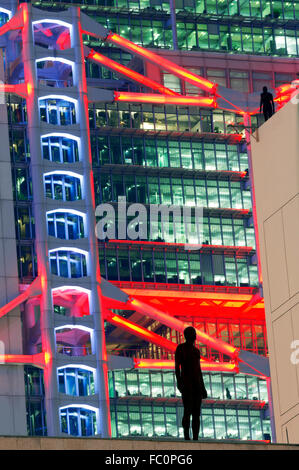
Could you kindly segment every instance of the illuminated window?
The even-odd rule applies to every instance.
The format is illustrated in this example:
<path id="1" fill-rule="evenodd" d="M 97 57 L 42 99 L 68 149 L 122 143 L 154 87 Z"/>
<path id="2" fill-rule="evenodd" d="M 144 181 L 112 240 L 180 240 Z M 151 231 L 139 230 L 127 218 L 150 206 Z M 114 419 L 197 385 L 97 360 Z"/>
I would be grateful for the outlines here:
<path id="1" fill-rule="evenodd" d="M 41 121 L 46 122 L 53 125 L 57 125 L 64 126 L 74 124 L 76 123 L 76 115 L 75 106 L 74 102 L 63 99 L 57 98 L 49 98 L 45 99 L 40 99 L 39 101 L 40 117 Z"/>
<path id="2" fill-rule="evenodd" d="M 96 411 L 88 409 L 83 406 L 80 407 L 70 406 L 68 407 L 60 408 L 59 412 L 60 416 L 60 420 L 61 432 L 74 436 L 80 436 L 80 437 L 96 435 L 97 433 L 96 415 Z"/>
<path id="3" fill-rule="evenodd" d="M 8 13 L 6 13 L 2 11 L 0 11 L 0 27 L 4 25 L 4 24 L 8 22 L 9 18 L 9 17 Z"/>
<path id="4" fill-rule="evenodd" d="M 44 159 L 49 160 L 54 162 L 67 163 L 73 163 L 79 161 L 78 143 L 75 139 L 67 138 L 59 136 L 51 136 L 49 137 L 42 137 L 42 155 Z"/>
<path id="5" fill-rule="evenodd" d="M 53 57 L 48 59 L 43 60 L 39 60 L 36 62 L 37 78 L 39 84 L 43 86 L 55 87 L 56 88 L 61 88 L 73 86 L 73 79 L 72 64 L 59 59 Z"/>
<path id="6" fill-rule="evenodd" d="M 94 383 L 94 373 L 90 370 L 82 368 L 72 367 L 63 367 L 58 369 L 58 380 L 59 392 L 69 395 L 76 396 L 87 396 L 95 394 Z"/>
<path id="7" fill-rule="evenodd" d="M 75 214 L 66 212 L 52 212 L 47 214 L 48 234 L 51 236 L 62 239 L 78 239 L 84 237 L 84 229 L 83 216 Z"/>
<path id="8" fill-rule="evenodd" d="M 87 356 L 92 354 L 91 337 L 90 331 L 86 329 L 79 328 L 70 328 L 66 327 L 64 328 L 60 328 L 56 330 L 56 349 L 57 353 L 62 354 L 68 356 Z"/>
<path id="9" fill-rule="evenodd" d="M 71 47 L 70 40 L 70 36 L 69 25 L 66 23 L 42 20 L 41 22 L 34 22 L 33 26 L 34 40 L 35 45 L 51 50 L 64 50 Z"/>
<path id="10" fill-rule="evenodd" d="M 60 174 L 48 174 L 44 176 L 45 191 L 46 197 L 57 200 L 72 201 L 82 199 L 80 178 L 66 175 L 62 173 Z"/>
<path id="11" fill-rule="evenodd" d="M 49 253 L 50 267 L 51 273 L 58 276 L 69 278 L 75 278 L 87 276 L 87 268 L 86 255 L 84 254 L 70 251 L 56 250 Z"/>

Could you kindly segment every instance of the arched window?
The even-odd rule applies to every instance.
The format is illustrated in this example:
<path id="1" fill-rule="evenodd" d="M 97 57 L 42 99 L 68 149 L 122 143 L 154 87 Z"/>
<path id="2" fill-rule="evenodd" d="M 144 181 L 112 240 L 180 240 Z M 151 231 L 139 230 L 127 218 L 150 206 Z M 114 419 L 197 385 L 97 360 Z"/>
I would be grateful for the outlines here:
<path id="1" fill-rule="evenodd" d="M 70 32 L 70 24 L 66 22 L 58 20 L 53 20 L 46 19 L 42 20 L 33 22 L 34 43 L 39 46 L 52 51 L 55 50 L 63 50 L 67 49 L 71 47 Z"/>
<path id="2" fill-rule="evenodd" d="M 43 159 L 49 160 L 53 162 L 67 163 L 71 163 L 78 162 L 79 158 L 78 141 L 73 138 L 60 135 L 56 135 L 54 136 L 45 136 L 41 138 L 42 146 L 42 153 Z"/>
<path id="3" fill-rule="evenodd" d="M 96 424 L 97 418 L 97 410 L 96 408 L 81 406 L 68 406 L 66 407 L 60 408 L 59 412 L 60 416 L 60 420 L 61 432 L 74 436 L 91 436 L 97 434 L 97 428 Z"/>
<path id="4" fill-rule="evenodd" d="M 74 366 L 66 366 L 58 369 L 58 380 L 59 392 L 69 395 L 76 396 L 87 396 L 95 394 L 94 377 L 94 370 L 90 368 L 86 368 Z"/>
<path id="5" fill-rule="evenodd" d="M 84 227 L 83 214 L 78 213 L 74 212 L 68 212 L 58 211 L 56 212 L 52 211 L 47 214 L 48 235 L 62 239 L 75 239 L 84 238 Z"/>
<path id="6" fill-rule="evenodd" d="M 7 10 L 3 8 L 0 8 L 0 27 L 2 26 L 9 21 L 10 17 L 10 12 Z"/>
<path id="7" fill-rule="evenodd" d="M 92 348 L 92 329 L 83 326 L 79 327 L 74 327 L 71 325 L 64 325 L 66 326 L 56 328 L 56 349 L 57 353 L 62 354 L 67 356 L 76 357 L 88 356 L 93 353 Z"/>
<path id="8" fill-rule="evenodd" d="M 49 86 L 57 88 L 62 88 L 69 87 L 73 86 L 73 62 L 65 59 L 53 57 L 48 57 L 36 60 L 36 69 L 37 79 L 39 84 L 45 86 Z"/>
<path id="9" fill-rule="evenodd" d="M 49 253 L 50 269 L 52 274 L 63 277 L 70 278 L 75 278 L 87 276 L 87 268 L 86 255 L 88 254 L 80 250 L 81 251 L 68 251 L 65 249 L 61 249 L 57 250 L 51 250 Z"/>
<path id="10" fill-rule="evenodd" d="M 73 176 L 73 174 L 57 173 L 50 173 L 44 175 L 45 193 L 46 197 L 57 200 L 72 201 L 78 200 L 82 199 L 81 185 L 80 176 Z"/>
<path id="11" fill-rule="evenodd" d="M 48 98 L 39 99 L 40 119 L 42 121 L 54 125 L 66 126 L 76 123 L 76 115 L 75 102 L 64 98 L 52 97 L 46 97 Z"/>

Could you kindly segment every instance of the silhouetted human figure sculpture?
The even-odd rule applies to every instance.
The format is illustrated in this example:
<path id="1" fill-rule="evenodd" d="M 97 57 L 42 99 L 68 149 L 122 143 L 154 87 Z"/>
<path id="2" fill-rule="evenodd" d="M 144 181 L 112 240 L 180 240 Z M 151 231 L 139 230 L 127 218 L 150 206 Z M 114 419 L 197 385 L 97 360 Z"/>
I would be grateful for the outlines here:
<path id="1" fill-rule="evenodd" d="M 175 354 L 175 370 L 178 388 L 181 393 L 184 407 L 184 413 L 182 421 L 182 425 L 184 430 L 184 436 L 185 440 L 190 440 L 189 432 L 190 426 L 190 418 L 192 414 L 192 425 L 193 441 L 198 439 L 200 423 L 200 415 L 202 399 L 208 398 L 204 383 L 200 363 L 200 351 L 194 345 L 196 338 L 196 332 L 194 328 L 190 326 L 184 330 L 185 343 L 178 345 Z"/>
<path id="2" fill-rule="evenodd" d="M 266 86 L 264 86 L 263 89 L 263 93 L 261 93 L 260 108 L 260 112 L 261 112 L 263 108 L 263 112 L 265 121 L 267 121 L 275 112 L 275 108 L 273 99 L 273 95 L 269 92 L 268 91 Z"/>

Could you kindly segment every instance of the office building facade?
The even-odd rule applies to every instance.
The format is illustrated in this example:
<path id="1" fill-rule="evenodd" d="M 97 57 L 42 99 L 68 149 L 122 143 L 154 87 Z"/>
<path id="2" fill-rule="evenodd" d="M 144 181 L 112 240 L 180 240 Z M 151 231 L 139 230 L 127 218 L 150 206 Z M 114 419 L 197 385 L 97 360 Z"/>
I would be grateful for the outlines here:
<path id="1" fill-rule="evenodd" d="M 264 122 L 258 110 L 261 86 L 273 88 L 278 110 L 284 102 L 285 90 L 296 79 L 299 69 L 298 2 L 225 2 L 218 1 L 178 2 L 109 2 L 92 0 L 79 2 L 0 2 L 3 98 L 1 115 L 2 167 L 1 177 L 2 263 L 1 279 L 0 338 L 4 346 L 0 400 L 7 417 L 0 434 L 107 436 L 181 436 L 182 403 L 174 382 L 173 359 L 175 345 L 183 340 L 183 327 L 191 323 L 197 330 L 208 397 L 203 406 L 201 437 L 271 440 L 269 395 L 270 379 L 254 362 L 267 357 L 267 340 L 256 228 L 255 201 L 251 176 L 249 132 Z M 170 229 L 165 237 L 162 220 L 145 220 L 133 240 L 122 227 L 123 214 L 127 213 L 127 224 L 134 222 L 134 204 L 139 204 L 149 216 L 151 208 L 159 205 L 190 208 L 188 223 L 194 226 L 194 208 L 203 207 L 201 243 L 170 215 Z M 115 226 L 105 226 L 111 236 L 102 239 L 96 228 L 107 206 L 116 214 Z M 238 361 L 248 351 L 248 368 Z"/>

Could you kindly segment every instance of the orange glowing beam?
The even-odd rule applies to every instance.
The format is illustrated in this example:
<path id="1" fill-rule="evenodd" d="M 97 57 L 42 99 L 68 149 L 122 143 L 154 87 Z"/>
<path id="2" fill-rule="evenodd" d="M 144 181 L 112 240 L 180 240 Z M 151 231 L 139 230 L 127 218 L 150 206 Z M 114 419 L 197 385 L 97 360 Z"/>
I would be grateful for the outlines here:
<path id="1" fill-rule="evenodd" d="M 137 336 L 138 336 L 147 341 L 157 345 L 169 351 L 173 352 L 177 349 L 177 344 L 170 341 L 153 332 L 130 321 L 120 316 L 108 311 L 105 318 L 108 322 L 125 330 Z"/>
<path id="2" fill-rule="evenodd" d="M 177 65 L 159 55 L 156 54 L 149 50 L 137 45 L 130 41 L 112 32 L 107 36 L 106 40 L 115 44 L 127 50 L 132 53 L 139 55 L 165 70 L 201 89 L 210 93 L 215 93 L 217 88 L 217 84 L 211 82 Z"/>
<path id="3" fill-rule="evenodd" d="M 114 92 L 114 100 L 117 101 L 124 102 L 147 103 L 165 105 L 172 105 L 199 106 L 202 107 L 212 107 L 216 108 L 217 104 L 214 98 L 204 97 L 200 97 L 180 96 L 182 95 L 174 96 L 154 94 L 145 94 L 129 92 Z"/>
<path id="4" fill-rule="evenodd" d="M 168 88 L 135 71 L 134 71 L 123 65 L 118 63 L 99 53 L 91 50 L 87 57 L 87 58 L 95 61 L 96 62 L 100 63 L 106 67 L 113 70 L 118 73 L 127 77 L 138 83 L 140 83 L 147 87 L 158 91 L 163 94 L 168 95 L 179 96 L 179 94 Z"/>
<path id="5" fill-rule="evenodd" d="M 0 92 L 7 93 L 12 93 L 17 95 L 25 99 L 28 97 L 28 87 L 26 83 L 16 84 L 2 84 L 4 83 L 0 84 Z"/>
<path id="6" fill-rule="evenodd" d="M 287 95 L 282 95 L 275 98 L 274 97 L 274 102 L 279 103 L 284 103 L 288 102 L 291 98 L 291 95 L 289 94 L 285 94 Z"/>
<path id="7" fill-rule="evenodd" d="M 164 360 L 148 359 L 144 359 L 134 358 L 134 368 L 141 369 L 175 369 L 175 360 Z M 238 365 L 235 363 L 220 363 L 210 361 L 206 361 L 201 359 L 201 370 L 206 372 L 208 371 L 221 372 L 225 372 L 238 373 L 239 371 Z"/>
<path id="8" fill-rule="evenodd" d="M 0 355 L 0 365 L 33 365 L 37 367 L 44 368 L 46 365 L 47 359 L 46 354 L 48 353 L 38 353 L 40 354 L 30 355 L 7 354 Z"/>

